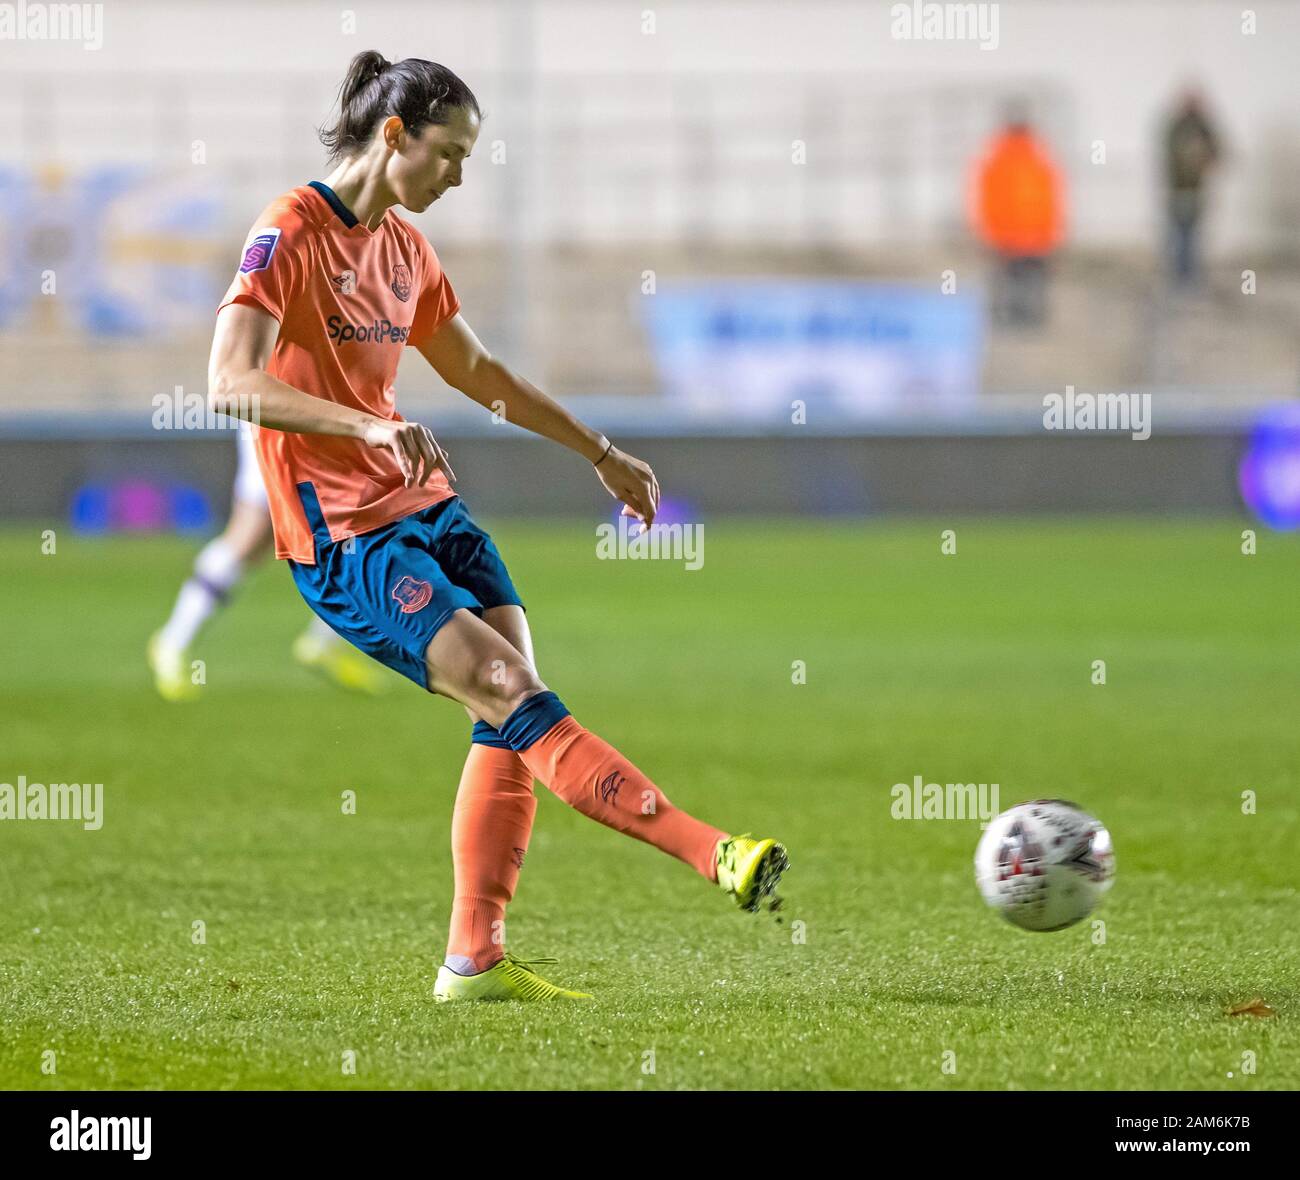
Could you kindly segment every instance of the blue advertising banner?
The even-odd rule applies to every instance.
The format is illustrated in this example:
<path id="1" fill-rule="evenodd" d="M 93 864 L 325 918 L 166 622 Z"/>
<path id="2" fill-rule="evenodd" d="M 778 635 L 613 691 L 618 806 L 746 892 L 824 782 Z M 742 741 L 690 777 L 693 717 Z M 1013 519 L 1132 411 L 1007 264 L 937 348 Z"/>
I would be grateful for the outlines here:
<path id="1" fill-rule="evenodd" d="M 722 414 L 753 418 L 789 417 L 800 402 L 811 416 L 820 409 L 845 417 L 957 411 L 970 407 L 978 394 L 984 347 L 984 310 L 980 298 L 909 285 L 857 281 L 758 279 L 717 282 L 664 284 L 642 300 L 665 393 L 682 407 L 703 415 Z"/>
<path id="2" fill-rule="evenodd" d="M 54 167 L 0 172 L 0 331 L 22 331 L 36 321 L 49 333 L 62 333 L 72 346 L 93 339 L 126 339 L 164 336 L 178 329 L 209 326 L 226 278 L 219 268 L 225 243 L 218 229 L 219 202 L 201 169 L 157 173 L 142 167 L 121 164 L 77 172 Z"/>

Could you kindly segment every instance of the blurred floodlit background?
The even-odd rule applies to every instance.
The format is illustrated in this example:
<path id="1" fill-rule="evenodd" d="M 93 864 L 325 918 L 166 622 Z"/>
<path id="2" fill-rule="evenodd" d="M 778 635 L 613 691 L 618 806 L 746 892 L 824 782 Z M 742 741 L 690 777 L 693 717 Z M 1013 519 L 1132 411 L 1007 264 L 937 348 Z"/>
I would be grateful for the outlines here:
<path id="1" fill-rule="evenodd" d="M 314 128 L 327 119 L 349 57 L 363 48 L 442 61 L 469 82 L 488 115 L 463 187 L 414 220 L 439 250 L 470 323 L 493 351 L 653 464 L 671 489 L 702 509 L 827 513 L 949 509 L 1228 509 L 1255 492 L 1300 502 L 1295 416 L 1284 413 L 1300 382 L 1300 112 L 1295 101 L 1300 4 L 1179 0 L 1022 0 L 977 4 L 725 0 L 318 4 L 137 3 L 92 4 L 103 24 L 80 40 L 0 38 L 0 466 L 5 516 L 67 516 L 87 487 L 186 488 L 188 509 L 164 521 L 198 526 L 223 514 L 234 458 L 229 435 L 156 429 L 155 396 L 202 390 L 213 315 L 255 216 L 272 196 L 326 172 Z M 593 491 L 565 475 L 568 459 L 499 425 L 451 391 L 411 352 L 398 380 L 401 407 L 459 445 L 458 472 L 477 505 L 503 512 L 585 512 Z M 1046 429 L 1045 396 L 1150 394 L 1150 439 Z M 1241 460 L 1262 420 L 1274 423 L 1265 475 L 1242 475 Z"/>

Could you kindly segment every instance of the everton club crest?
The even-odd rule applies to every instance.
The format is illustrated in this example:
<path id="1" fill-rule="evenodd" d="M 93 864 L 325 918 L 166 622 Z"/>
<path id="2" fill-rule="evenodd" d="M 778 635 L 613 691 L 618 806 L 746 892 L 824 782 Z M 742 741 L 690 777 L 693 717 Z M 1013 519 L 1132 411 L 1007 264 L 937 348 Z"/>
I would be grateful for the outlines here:
<path id="1" fill-rule="evenodd" d="M 391 288 L 396 296 L 403 302 L 408 301 L 411 293 L 412 285 L 412 279 L 410 271 L 405 263 L 397 263 L 393 269 L 393 278 L 391 284 Z"/>

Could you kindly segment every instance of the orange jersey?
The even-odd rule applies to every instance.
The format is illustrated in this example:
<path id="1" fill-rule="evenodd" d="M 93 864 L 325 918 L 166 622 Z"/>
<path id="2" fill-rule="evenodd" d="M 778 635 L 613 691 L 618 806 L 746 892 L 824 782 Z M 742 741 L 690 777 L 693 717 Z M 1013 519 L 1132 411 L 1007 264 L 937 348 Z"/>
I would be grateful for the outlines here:
<path id="1" fill-rule="evenodd" d="M 1047 152 L 1028 132 L 1008 132 L 998 137 L 977 169 L 973 197 L 973 213 L 976 229 L 985 242 L 1004 254 L 1015 256 L 1041 256 L 1051 253 L 1060 243 L 1064 232 L 1063 185 L 1059 173 Z"/>
<path id="2" fill-rule="evenodd" d="M 264 309 L 280 322 L 280 331 L 267 372 L 297 390 L 389 420 L 400 421 L 392 388 L 403 346 L 423 343 L 459 310 L 459 303 L 432 247 L 420 232 L 389 210 L 373 232 L 360 223 L 326 185 L 315 182 L 281 195 L 260 216 L 246 243 L 241 265 L 220 306 L 241 303 Z M 257 448 L 274 528 L 277 557 L 315 564 L 314 539 L 299 496 L 299 485 L 312 484 L 333 541 L 367 532 L 455 495 L 441 470 L 436 470 L 425 486 L 407 488 L 395 456 L 351 438 L 258 429 Z"/>

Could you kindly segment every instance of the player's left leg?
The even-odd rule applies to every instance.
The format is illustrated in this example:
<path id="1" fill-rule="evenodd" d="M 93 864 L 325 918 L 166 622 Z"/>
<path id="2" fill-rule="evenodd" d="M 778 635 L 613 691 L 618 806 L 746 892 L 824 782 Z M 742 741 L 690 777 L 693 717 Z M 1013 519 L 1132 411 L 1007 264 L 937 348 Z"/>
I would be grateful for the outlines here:
<path id="1" fill-rule="evenodd" d="M 471 745 L 460 780 L 451 823 L 454 887 L 445 966 L 462 977 L 488 970 L 505 956 L 505 908 L 513 898 L 530 839 L 537 804 L 532 773 L 496 731 L 471 710 L 467 709 L 473 728 Z M 534 667 L 534 653 L 523 609 L 513 604 L 484 609 L 482 618 Z"/>

